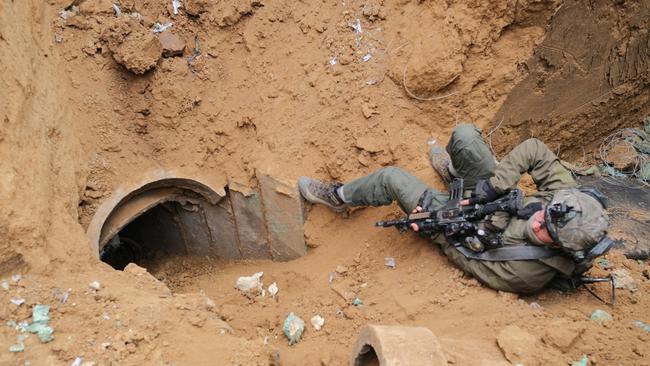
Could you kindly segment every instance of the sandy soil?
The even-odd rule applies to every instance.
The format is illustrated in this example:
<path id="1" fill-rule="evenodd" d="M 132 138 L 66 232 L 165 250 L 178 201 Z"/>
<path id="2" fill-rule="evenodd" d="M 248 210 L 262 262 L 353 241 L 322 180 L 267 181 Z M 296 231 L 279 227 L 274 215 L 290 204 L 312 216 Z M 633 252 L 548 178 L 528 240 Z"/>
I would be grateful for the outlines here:
<path id="1" fill-rule="evenodd" d="M 650 365 L 650 335 L 633 322 L 650 323 L 648 262 L 627 259 L 618 251 L 607 254 L 608 268 L 594 267 L 594 276 L 626 269 L 637 289 L 619 289 L 615 307 L 604 304 L 584 290 L 569 295 L 551 291 L 528 297 L 495 292 L 457 271 L 437 248 L 418 236 L 373 228 L 374 221 L 399 215 L 397 207 L 359 209 L 340 216 L 320 207 L 309 207 L 305 227 L 309 254 L 292 262 L 248 261 L 229 263 L 201 258 L 172 258 L 152 269 L 153 276 L 135 265 L 120 273 L 101 262 L 90 251 L 84 232 L 97 207 L 123 182 L 154 168 L 180 168 L 223 175 L 256 186 L 255 171 L 264 171 L 291 181 L 302 175 L 345 181 L 388 165 L 402 166 L 437 188 L 444 188 L 426 161 L 427 140 L 443 144 L 458 121 L 471 121 L 484 128 L 498 154 L 532 134 L 554 144 L 561 137 L 571 159 L 584 155 L 576 148 L 588 129 L 600 137 L 621 126 L 631 126 L 648 113 L 647 47 L 647 5 L 595 2 L 584 10 L 578 2 L 541 1 L 447 2 L 374 0 L 313 2 L 224 0 L 187 0 L 176 15 L 170 2 L 127 0 L 117 1 L 122 15 L 116 18 L 111 1 L 75 1 L 79 9 L 59 15 L 72 4 L 63 0 L 0 2 L 0 64 L 5 70 L 0 79 L 0 211 L 0 274 L 8 288 L 0 290 L 0 321 L 28 321 L 33 304 L 49 304 L 55 340 L 42 345 L 34 334 L 26 340 L 24 352 L 8 352 L 18 334 L 13 326 L 0 327 L 0 364 L 70 364 L 78 357 L 95 364 L 256 365 L 347 365 L 358 329 L 366 323 L 417 325 L 431 329 L 439 338 L 451 365 L 569 364 L 587 354 L 591 365 Z M 575 72 L 570 55 L 546 64 L 545 79 L 558 82 L 538 83 L 533 94 L 550 96 L 542 102 L 521 91 L 541 75 L 537 65 L 556 28 L 566 35 L 566 19 L 588 25 L 583 45 L 604 43 L 620 52 Z M 290 310 L 307 321 L 317 313 L 325 318 L 325 327 L 317 332 L 308 324 L 302 341 L 290 347 L 282 334 L 282 322 Z M 264 270 L 263 282 L 279 284 L 278 297 L 245 296 L 233 288 L 237 277 Z M 606 74 L 608 85 L 617 88 L 596 102 L 573 97 L 579 92 L 566 87 L 574 78 L 599 79 Z M 157 58 L 160 49 L 166 48 L 149 29 L 166 21 L 186 45 L 182 57 Z M 614 319 L 602 325 L 588 319 L 595 309 L 607 310 Z M 597 15 L 607 38 L 576 14 Z M 567 102 L 556 116 L 537 113 L 560 99 Z M 522 106 L 500 126 L 505 107 Z M 628 48 L 638 70 L 624 67 Z M 606 285 L 591 286 L 603 298 L 610 296 Z M 349 292 L 364 301 L 359 307 L 349 304 Z M 636 234 L 616 228 L 614 234 L 628 239 Z M 396 257 L 396 269 L 384 265 L 384 257 Z M 525 106 L 542 108 L 527 116 Z M 25 304 L 13 305 L 10 299 L 25 299 Z M 595 86 L 586 81 L 579 86 L 585 90 Z M 88 284 L 99 281 L 99 290 Z"/>

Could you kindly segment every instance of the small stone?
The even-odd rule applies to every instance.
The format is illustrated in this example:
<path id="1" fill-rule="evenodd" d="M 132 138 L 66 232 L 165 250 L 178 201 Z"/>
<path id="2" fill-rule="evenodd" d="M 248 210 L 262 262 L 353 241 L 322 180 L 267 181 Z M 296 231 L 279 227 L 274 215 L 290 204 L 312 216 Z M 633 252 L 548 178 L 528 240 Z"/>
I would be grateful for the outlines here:
<path id="1" fill-rule="evenodd" d="M 13 274 L 11 278 L 12 282 L 17 283 L 22 279 L 22 275 L 19 274 L 15 274 L 14 276 Z"/>
<path id="2" fill-rule="evenodd" d="M 513 363 L 536 364 L 535 360 L 536 358 L 533 352 L 538 348 L 538 341 L 536 337 L 515 325 L 510 325 L 500 331 L 497 336 L 497 343 L 506 358 Z"/>
<path id="3" fill-rule="evenodd" d="M 563 352 L 567 352 L 575 342 L 584 332 L 586 328 L 583 324 L 574 322 L 564 319 L 556 319 L 551 321 L 548 327 L 546 327 L 546 331 L 543 339 L 546 344 L 555 346 Z"/>
<path id="4" fill-rule="evenodd" d="M 634 168 L 637 162 L 638 156 L 637 152 L 632 144 L 626 141 L 622 140 L 610 148 L 609 149 L 606 156 L 608 164 L 620 171 L 627 171 Z"/>
<path id="5" fill-rule="evenodd" d="M 90 290 L 95 291 L 99 291 L 101 288 L 101 283 L 98 281 L 94 281 L 89 284 L 89 286 Z"/>
<path id="6" fill-rule="evenodd" d="M 184 52 L 186 46 L 184 41 L 177 35 L 168 31 L 166 31 L 159 34 L 158 37 L 162 45 L 163 51 L 162 53 L 163 57 L 167 57 L 182 56 Z"/>
<path id="7" fill-rule="evenodd" d="M 374 114 L 374 110 L 366 103 L 365 102 L 362 106 L 362 112 L 365 118 L 368 119 Z"/>
<path id="8" fill-rule="evenodd" d="M 8 282 L 5 280 L 4 280 L 0 283 L 0 287 L 1 287 L 6 291 L 8 291 L 10 287 Z"/>
<path id="9" fill-rule="evenodd" d="M 346 267 L 342 265 L 338 265 L 335 270 L 338 274 L 343 274 L 347 273 L 348 270 L 347 267 Z"/>
<path id="10" fill-rule="evenodd" d="M 542 310 L 542 306 L 538 303 L 536 302 L 532 302 L 531 301 L 530 306 L 532 309 L 537 311 L 538 310 Z"/>
<path id="11" fill-rule="evenodd" d="M 324 324 L 325 320 L 324 318 L 319 315 L 316 315 L 312 317 L 310 321 L 315 330 L 320 330 Z"/>
<path id="12" fill-rule="evenodd" d="M 606 312 L 600 309 L 596 309 L 592 314 L 590 318 L 593 321 L 601 325 L 613 320 L 612 316 Z"/>
<path id="13" fill-rule="evenodd" d="M 627 269 L 620 268 L 613 271 L 612 274 L 614 278 L 614 284 L 617 289 L 626 289 L 632 292 L 638 291 L 638 286 L 636 282 L 633 278 L 630 273 Z"/>

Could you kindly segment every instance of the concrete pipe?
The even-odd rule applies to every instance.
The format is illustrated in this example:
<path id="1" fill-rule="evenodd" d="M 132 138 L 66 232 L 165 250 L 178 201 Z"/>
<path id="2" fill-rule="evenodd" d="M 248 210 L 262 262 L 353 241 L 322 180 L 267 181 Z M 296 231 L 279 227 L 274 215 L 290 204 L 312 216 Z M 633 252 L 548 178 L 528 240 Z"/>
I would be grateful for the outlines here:
<path id="1" fill-rule="evenodd" d="M 362 328 L 353 349 L 351 364 L 357 366 L 447 366 L 447 360 L 436 337 L 429 329 L 421 327 L 395 326 L 369 325 Z"/>

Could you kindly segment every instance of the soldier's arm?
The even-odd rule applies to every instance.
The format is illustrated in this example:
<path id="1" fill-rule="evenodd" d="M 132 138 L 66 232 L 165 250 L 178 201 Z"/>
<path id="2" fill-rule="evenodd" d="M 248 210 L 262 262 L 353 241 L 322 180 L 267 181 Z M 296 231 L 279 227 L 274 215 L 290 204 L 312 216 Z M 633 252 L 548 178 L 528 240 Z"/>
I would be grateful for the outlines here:
<path id="1" fill-rule="evenodd" d="M 493 188 L 500 194 L 516 186 L 524 172 L 530 174 L 536 184 L 539 191 L 552 191 L 567 188 L 576 187 L 577 185 L 571 174 L 560 162 L 556 155 L 543 143 L 539 139 L 532 138 L 523 142 L 516 147 L 507 155 L 502 160 L 496 168 L 494 172 L 494 176 L 490 178 L 490 182 Z"/>

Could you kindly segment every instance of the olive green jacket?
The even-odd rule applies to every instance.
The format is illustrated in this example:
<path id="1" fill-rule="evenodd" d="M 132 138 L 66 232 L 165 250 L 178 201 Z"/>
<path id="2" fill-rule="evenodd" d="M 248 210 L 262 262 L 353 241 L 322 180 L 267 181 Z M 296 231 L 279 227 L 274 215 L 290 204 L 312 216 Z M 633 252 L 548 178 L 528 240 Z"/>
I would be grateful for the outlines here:
<path id="1" fill-rule="evenodd" d="M 559 256 L 537 260 L 508 261 L 494 262 L 468 259 L 445 240 L 441 234 L 435 240 L 440 244 L 445 254 L 456 264 L 490 287 L 499 290 L 522 293 L 532 293 L 541 289 L 551 281 L 558 272 L 569 275 L 574 271 L 574 262 L 567 257 Z M 551 200 L 555 191 L 578 186 L 571 174 L 560 162 L 556 155 L 538 139 L 528 139 L 512 150 L 495 168 L 490 183 L 499 194 L 517 186 L 523 173 L 528 173 L 536 184 L 539 192 L 525 199 L 524 204 L 535 202 L 547 203 Z M 527 221 L 505 215 L 494 215 L 486 219 L 486 224 L 502 231 L 502 243 L 507 246 L 533 245 L 526 235 Z"/>

